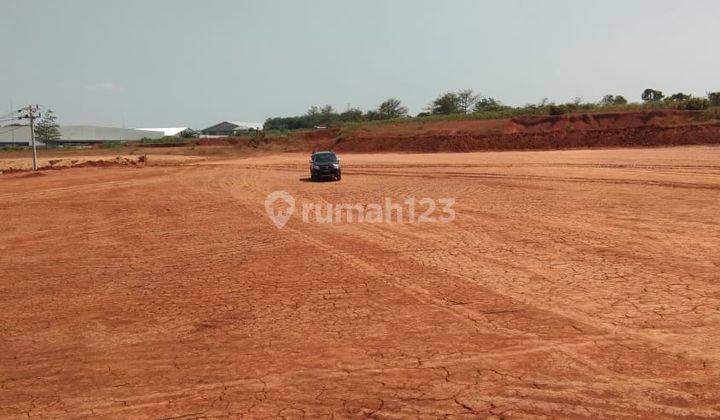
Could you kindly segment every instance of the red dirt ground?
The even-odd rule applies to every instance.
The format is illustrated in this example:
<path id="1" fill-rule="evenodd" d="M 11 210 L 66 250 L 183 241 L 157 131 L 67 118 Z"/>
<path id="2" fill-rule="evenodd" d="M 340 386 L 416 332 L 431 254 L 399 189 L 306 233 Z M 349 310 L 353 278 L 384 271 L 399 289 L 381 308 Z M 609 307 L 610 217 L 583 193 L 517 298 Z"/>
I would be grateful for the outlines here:
<path id="1" fill-rule="evenodd" d="M 307 155 L 289 153 L 238 159 L 192 161 L 178 166 L 82 168 L 0 176 L 0 417 L 152 417 L 156 418 L 247 417 L 571 417 L 720 418 L 720 147 L 677 147 L 673 148 L 527 152 L 343 155 L 344 175 L 342 182 L 307 183 Z M 387 196 L 398 202 L 408 197 L 456 197 L 457 220 L 447 224 L 302 223 L 296 216 L 280 231 L 266 217 L 262 200 L 274 190 L 287 190 L 300 203 L 379 203 Z"/>

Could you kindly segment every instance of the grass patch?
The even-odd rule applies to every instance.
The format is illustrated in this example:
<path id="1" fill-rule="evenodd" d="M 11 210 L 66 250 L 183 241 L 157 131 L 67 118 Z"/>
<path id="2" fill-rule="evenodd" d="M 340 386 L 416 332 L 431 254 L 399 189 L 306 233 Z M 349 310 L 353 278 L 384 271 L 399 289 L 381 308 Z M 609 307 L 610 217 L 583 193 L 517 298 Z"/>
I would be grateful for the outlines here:
<path id="1" fill-rule="evenodd" d="M 110 141 L 106 142 L 103 142 L 99 144 L 99 148 L 104 149 L 117 149 L 121 148 L 125 146 L 125 142 L 121 141 Z"/>
<path id="2" fill-rule="evenodd" d="M 19 151 L 30 150 L 31 148 L 27 146 L 2 146 L 4 147 L 0 147 L 0 152 L 12 152 Z"/>
<path id="3" fill-rule="evenodd" d="M 165 137 L 154 139 L 147 138 L 143 138 L 134 143 L 145 144 L 165 144 L 186 143 L 193 139 L 189 139 L 175 136 L 165 136 Z"/>

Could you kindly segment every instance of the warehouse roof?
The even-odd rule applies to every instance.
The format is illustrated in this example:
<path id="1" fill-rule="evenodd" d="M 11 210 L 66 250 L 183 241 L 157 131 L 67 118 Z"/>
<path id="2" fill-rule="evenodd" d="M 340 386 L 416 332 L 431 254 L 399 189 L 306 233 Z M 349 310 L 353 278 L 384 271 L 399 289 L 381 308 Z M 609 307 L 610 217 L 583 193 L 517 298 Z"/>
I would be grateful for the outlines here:
<path id="1" fill-rule="evenodd" d="M 139 140 L 143 138 L 157 139 L 163 137 L 163 133 L 156 131 L 129 129 L 123 128 L 80 125 L 73 126 L 58 126 L 61 137 L 59 143 L 91 143 L 109 141 L 122 141 Z M 0 128 L 0 143 L 5 144 L 28 144 L 30 141 L 30 128 L 27 126 L 4 126 Z"/>
<path id="2" fill-rule="evenodd" d="M 255 130 L 262 130 L 264 124 L 258 123 L 249 122 L 231 121 L 223 121 L 218 123 L 204 129 L 203 132 L 218 130 L 225 131 Z"/>
<path id="3" fill-rule="evenodd" d="M 189 127 L 165 127 L 163 128 L 137 128 L 137 130 L 151 131 L 155 131 L 162 132 L 166 136 L 175 136 L 180 134 L 190 129 Z"/>
<path id="4" fill-rule="evenodd" d="M 230 121 L 226 121 L 228 122 L 235 125 L 239 128 L 249 129 L 262 130 L 263 126 L 263 124 L 259 123 L 248 122 Z"/>

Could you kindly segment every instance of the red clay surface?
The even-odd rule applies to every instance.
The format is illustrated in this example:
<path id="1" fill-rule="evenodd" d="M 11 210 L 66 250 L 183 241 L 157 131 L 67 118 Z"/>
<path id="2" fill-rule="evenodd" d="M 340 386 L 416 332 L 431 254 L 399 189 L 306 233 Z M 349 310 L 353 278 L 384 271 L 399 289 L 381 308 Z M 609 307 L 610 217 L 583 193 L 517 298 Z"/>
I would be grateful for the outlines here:
<path id="1" fill-rule="evenodd" d="M 344 175 L 342 182 L 307 183 L 307 154 L 288 154 L 231 160 L 197 162 L 183 166 L 82 168 L 0 176 L 0 416 L 192 418 L 222 416 L 526 417 L 720 417 L 720 147 L 679 147 L 675 148 L 544 152 L 343 155 Z M 455 197 L 458 218 L 450 224 L 304 224 L 296 216 L 280 231 L 267 219 L 262 201 L 273 190 L 287 190 L 300 203 L 381 203 L 384 198 Z"/>

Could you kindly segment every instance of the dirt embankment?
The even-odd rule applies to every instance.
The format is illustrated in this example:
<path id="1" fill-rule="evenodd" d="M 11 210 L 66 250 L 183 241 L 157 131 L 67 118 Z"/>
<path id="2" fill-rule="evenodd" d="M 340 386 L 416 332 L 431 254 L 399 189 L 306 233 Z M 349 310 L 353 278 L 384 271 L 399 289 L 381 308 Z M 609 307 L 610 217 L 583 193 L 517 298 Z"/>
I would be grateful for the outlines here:
<path id="1" fill-rule="evenodd" d="M 294 133 L 288 137 L 280 137 L 282 138 L 271 137 L 267 140 L 277 145 L 281 145 L 288 151 L 299 151 L 306 152 L 332 149 L 335 145 L 342 132 L 342 128 L 330 128 L 308 131 L 302 131 Z"/>
<path id="2" fill-rule="evenodd" d="M 91 167 L 137 166 L 146 164 L 146 156 L 117 156 L 113 158 L 76 158 L 44 159 L 39 162 L 38 167 L 39 170 L 56 170 L 72 168 Z M 31 170 L 31 161 L 27 158 L 22 159 L 8 160 L 0 160 L 0 174 L 7 173 L 25 172 Z"/>
<path id="3" fill-rule="evenodd" d="M 343 152 L 377 152 L 396 151 L 419 152 L 463 152 L 489 150 L 531 150 L 606 147 L 662 146 L 698 144 L 720 144 L 720 121 L 700 112 L 668 110 L 644 111 L 521 117 L 507 119 L 428 122 L 412 122 L 397 124 L 365 125 L 352 130 L 341 130 L 333 140 L 327 138 L 333 132 L 327 129 L 313 138 L 311 133 L 303 134 L 319 148 L 329 148 Z"/>
<path id="4" fill-rule="evenodd" d="M 93 167 L 125 167 L 162 166 L 184 164 L 203 160 L 199 157 L 159 155 L 128 155 L 106 156 L 94 156 L 75 155 L 63 157 L 41 158 L 38 161 L 38 170 L 59 170 L 72 168 Z M 26 156 L 22 156 L 7 158 L 0 157 L 0 174 L 8 174 L 31 171 L 32 165 L 31 157 Z"/>

